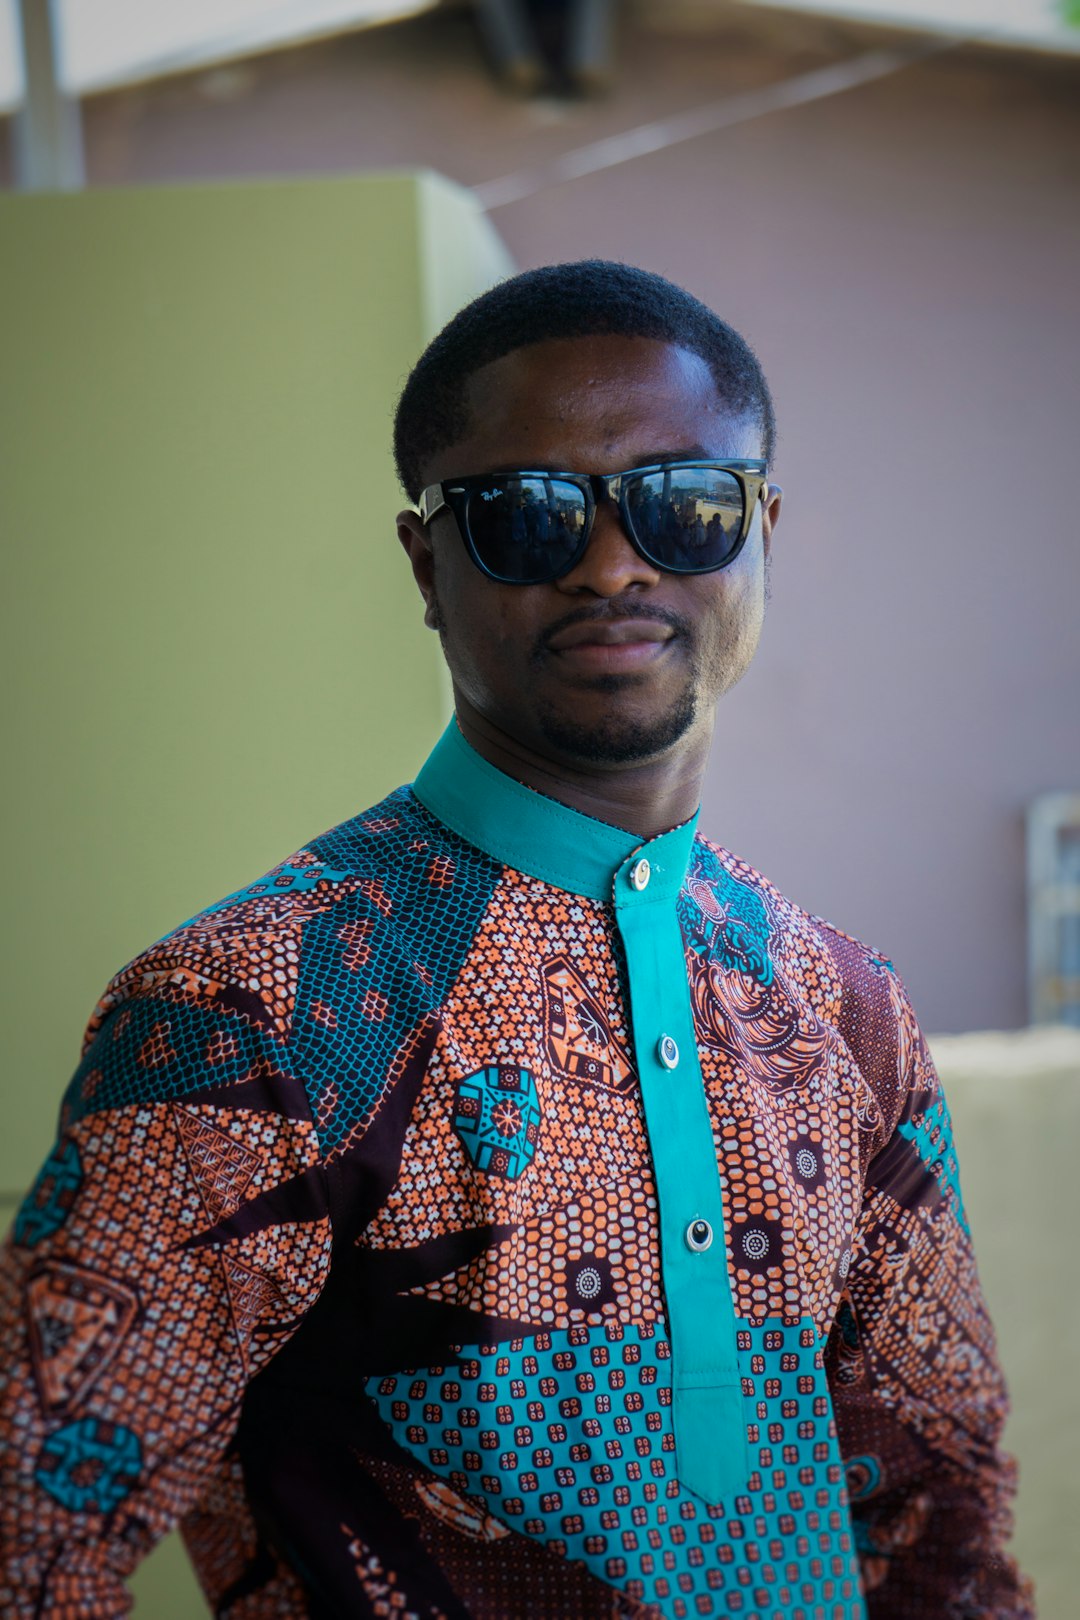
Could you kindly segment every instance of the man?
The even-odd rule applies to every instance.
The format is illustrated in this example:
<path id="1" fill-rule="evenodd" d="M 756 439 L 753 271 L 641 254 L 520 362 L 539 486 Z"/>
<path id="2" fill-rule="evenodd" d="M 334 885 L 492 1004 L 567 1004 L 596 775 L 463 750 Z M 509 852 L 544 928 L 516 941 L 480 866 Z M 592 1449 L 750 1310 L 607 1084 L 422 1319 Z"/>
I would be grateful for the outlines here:
<path id="1" fill-rule="evenodd" d="M 422 1617 L 1029 1616 L 1029 1597 L 1002 1549 L 1011 1476 L 995 1448 L 1005 1405 L 960 1198 L 946 1108 L 904 992 L 889 962 L 798 908 L 694 828 L 717 702 L 755 652 L 781 492 L 767 474 L 775 425 L 765 377 L 745 342 L 685 292 L 629 267 L 590 262 L 535 271 L 501 285 L 457 316 L 415 367 L 398 410 L 395 448 L 411 508 L 397 528 L 452 674 L 456 719 L 415 781 L 189 923 L 119 974 L 102 1001 L 63 1111 L 59 1142 L 16 1221 L 10 1253 L 9 1472 L 3 1488 L 11 1614 L 119 1615 L 124 1572 L 178 1518 L 217 1614 Z M 670 509 L 710 525 L 695 552 L 633 514 Z M 520 535 L 521 507 L 543 516 L 543 547 Z"/>

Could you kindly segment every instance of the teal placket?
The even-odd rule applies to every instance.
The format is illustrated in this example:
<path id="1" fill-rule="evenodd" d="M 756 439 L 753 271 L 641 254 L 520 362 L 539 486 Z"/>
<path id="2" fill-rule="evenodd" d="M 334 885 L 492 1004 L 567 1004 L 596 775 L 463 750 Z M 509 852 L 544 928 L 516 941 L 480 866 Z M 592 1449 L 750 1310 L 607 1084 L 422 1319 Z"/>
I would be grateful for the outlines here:
<path id="1" fill-rule="evenodd" d="M 687 1488 L 714 1504 L 744 1491 L 751 1470 L 742 1401 L 718 1159 L 704 1091 L 676 904 L 692 847 L 697 818 L 644 844 L 635 834 L 588 817 L 513 780 L 477 755 L 452 721 L 413 785 L 416 795 L 446 826 L 502 863 L 566 891 L 613 905 L 628 967 L 633 1041 L 659 1204 L 662 1272 L 672 1348 L 672 1403 L 677 1475 Z"/>
<path id="2" fill-rule="evenodd" d="M 676 901 L 687 867 L 681 827 L 650 841 L 620 866 L 614 882 L 614 902 L 628 967 L 634 1046 L 659 1203 L 662 1267 L 672 1347 L 672 1399 L 678 1475 L 684 1485 L 713 1504 L 744 1492 L 751 1469 L 743 1410 L 719 1168 L 700 1065 Z"/>

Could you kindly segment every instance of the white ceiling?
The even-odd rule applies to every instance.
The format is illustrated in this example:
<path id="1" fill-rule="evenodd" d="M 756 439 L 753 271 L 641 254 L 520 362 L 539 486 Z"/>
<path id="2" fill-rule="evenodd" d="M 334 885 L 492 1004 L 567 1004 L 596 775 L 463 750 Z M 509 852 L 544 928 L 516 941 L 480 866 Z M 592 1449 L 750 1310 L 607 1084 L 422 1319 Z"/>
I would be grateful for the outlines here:
<path id="1" fill-rule="evenodd" d="M 436 0 L 185 0 L 182 6 L 171 0 L 56 0 L 60 21 L 60 82 L 75 95 L 249 54 L 288 43 L 376 23 L 429 9 Z M 1065 0 L 749 0 L 753 3 L 892 22 L 930 30 L 1080 52 L 1080 28 L 1066 26 L 1061 13 Z M 10 109 L 21 99 L 22 81 L 16 0 L 0 0 L 0 110 Z"/>
<path id="2" fill-rule="evenodd" d="M 56 0 L 60 22 L 60 78 L 64 87 L 75 95 L 244 55 L 309 38 L 390 20 L 428 9 L 435 0 L 185 0 L 181 6 L 172 0 Z M 16 0 L 0 0 L 0 110 L 17 104 L 22 94 L 21 54 Z"/>
<path id="3" fill-rule="evenodd" d="M 1080 52 L 1080 27 L 1070 26 L 1064 20 L 1065 0 L 748 0 L 752 3 L 840 16 L 855 17 L 978 39 L 1035 46 L 1053 50 Z"/>

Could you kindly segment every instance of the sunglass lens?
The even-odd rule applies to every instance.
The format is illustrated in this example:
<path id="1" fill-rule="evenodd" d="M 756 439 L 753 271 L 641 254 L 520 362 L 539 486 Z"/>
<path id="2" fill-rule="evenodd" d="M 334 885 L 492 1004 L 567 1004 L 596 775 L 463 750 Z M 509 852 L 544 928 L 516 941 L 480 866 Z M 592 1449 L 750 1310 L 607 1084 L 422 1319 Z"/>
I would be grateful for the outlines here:
<path id="1" fill-rule="evenodd" d="M 465 516 L 474 549 L 486 568 L 500 580 L 513 583 L 533 583 L 553 579 L 566 570 L 580 546 L 586 515 L 585 495 L 575 486 L 560 480 L 538 476 L 516 477 L 494 476 L 469 492 Z"/>
<path id="2" fill-rule="evenodd" d="M 674 572 L 700 572 L 724 566 L 738 548 L 743 522 L 743 493 L 738 479 L 731 473 L 715 468 L 675 467 L 643 475 L 630 484 L 625 495 L 630 521 L 641 549 L 659 566 Z"/>

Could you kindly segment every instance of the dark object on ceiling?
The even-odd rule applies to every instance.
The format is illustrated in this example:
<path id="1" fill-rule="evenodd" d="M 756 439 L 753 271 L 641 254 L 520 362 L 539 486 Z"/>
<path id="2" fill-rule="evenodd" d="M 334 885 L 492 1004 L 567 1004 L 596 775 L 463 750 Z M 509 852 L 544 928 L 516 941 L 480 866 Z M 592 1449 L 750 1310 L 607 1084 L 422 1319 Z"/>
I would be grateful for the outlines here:
<path id="1" fill-rule="evenodd" d="M 615 0 L 475 0 L 477 20 L 498 76 L 509 87 L 525 95 L 598 93 L 609 86 L 612 75 L 612 17 Z"/>

